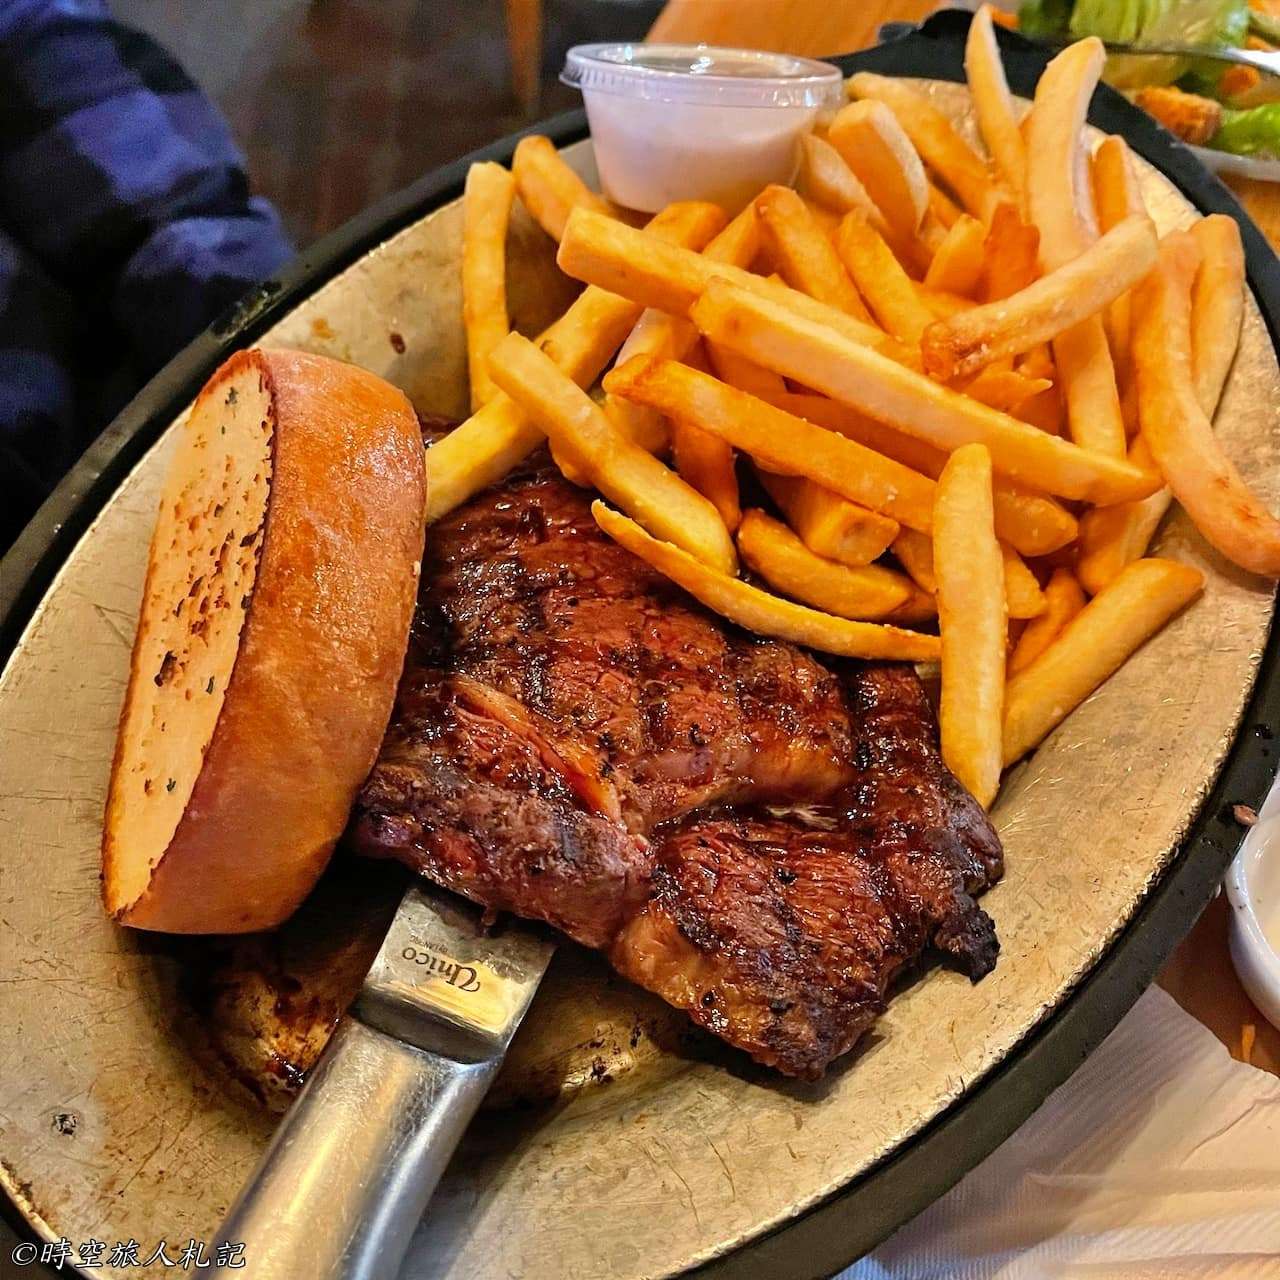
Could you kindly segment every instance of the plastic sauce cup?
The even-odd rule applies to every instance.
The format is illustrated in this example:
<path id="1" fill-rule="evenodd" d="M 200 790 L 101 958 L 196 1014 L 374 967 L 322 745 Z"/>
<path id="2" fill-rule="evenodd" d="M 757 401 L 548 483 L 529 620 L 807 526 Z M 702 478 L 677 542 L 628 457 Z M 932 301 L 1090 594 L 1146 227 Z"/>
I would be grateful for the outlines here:
<path id="1" fill-rule="evenodd" d="M 842 73 L 829 63 L 774 53 L 694 45 L 620 43 L 581 45 L 570 49 L 561 79 L 582 90 L 593 141 L 597 166 L 605 194 L 621 206 L 652 213 L 677 200 L 704 199 L 736 212 L 769 183 L 791 183 L 798 165 L 798 138 L 810 129 L 821 110 L 838 102 L 842 95 Z"/>

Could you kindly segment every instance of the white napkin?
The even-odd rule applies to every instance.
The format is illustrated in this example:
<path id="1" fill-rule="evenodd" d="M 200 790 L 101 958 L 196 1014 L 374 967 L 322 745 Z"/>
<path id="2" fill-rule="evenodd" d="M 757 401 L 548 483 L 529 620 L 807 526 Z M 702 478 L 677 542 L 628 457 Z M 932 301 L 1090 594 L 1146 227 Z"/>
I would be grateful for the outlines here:
<path id="1" fill-rule="evenodd" d="M 841 1274 L 838 1280 L 1166 1280 L 1280 1277 L 1280 1078 L 1234 1061 L 1216 1037 L 1158 988 L 1151 988 L 1092 1056 L 1010 1139 L 947 1194 L 864 1259 Z"/>

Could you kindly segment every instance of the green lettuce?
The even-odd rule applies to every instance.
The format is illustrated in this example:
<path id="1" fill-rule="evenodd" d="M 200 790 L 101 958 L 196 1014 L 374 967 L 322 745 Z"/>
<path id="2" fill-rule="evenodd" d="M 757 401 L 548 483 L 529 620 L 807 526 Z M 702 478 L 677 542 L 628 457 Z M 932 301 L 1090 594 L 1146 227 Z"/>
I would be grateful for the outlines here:
<path id="1" fill-rule="evenodd" d="M 1255 155 L 1262 154 L 1280 157 L 1280 103 L 1270 103 L 1245 110 L 1224 110 L 1221 126 L 1209 142 L 1210 147 L 1240 155 Z"/>

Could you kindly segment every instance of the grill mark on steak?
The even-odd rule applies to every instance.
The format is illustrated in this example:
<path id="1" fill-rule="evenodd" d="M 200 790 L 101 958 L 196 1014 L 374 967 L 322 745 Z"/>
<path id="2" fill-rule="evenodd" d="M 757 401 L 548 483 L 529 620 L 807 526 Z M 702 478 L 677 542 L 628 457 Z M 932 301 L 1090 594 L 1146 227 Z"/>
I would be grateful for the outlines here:
<path id="1" fill-rule="evenodd" d="M 709 613 L 597 529 L 585 493 L 556 474 L 544 458 L 433 526 L 427 539 L 419 607 L 394 715 L 378 762 L 359 798 L 351 838 L 366 853 L 394 857 L 487 907 L 547 921 L 585 945 L 606 950 L 618 971 L 686 1011 L 695 1021 L 784 1073 L 812 1077 L 853 1044 L 881 1011 L 890 981 L 932 943 L 976 979 L 993 966 L 998 946 L 991 921 L 973 897 L 1001 874 L 1000 844 L 982 811 L 941 764 L 931 709 L 911 668 L 822 662 L 794 646 L 749 635 Z"/>

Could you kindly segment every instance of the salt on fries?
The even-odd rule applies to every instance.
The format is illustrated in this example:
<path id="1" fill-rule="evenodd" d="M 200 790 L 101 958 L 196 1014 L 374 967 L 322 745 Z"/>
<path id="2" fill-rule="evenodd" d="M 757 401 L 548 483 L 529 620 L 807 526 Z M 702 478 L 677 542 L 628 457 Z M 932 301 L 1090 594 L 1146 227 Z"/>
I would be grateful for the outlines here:
<path id="1" fill-rule="evenodd" d="M 506 237 L 516 187 L 511 173 L 497 163 L 474 163 L 467 173 L 463 204 L 464 221 L 462 263 L 463 318 L 466 338 L 472 412 L 481 409 L 497 392 L 487 373 L 487 354 L 510 331 L 505 284 Z"/>
<path id="2" fill-rule="evenodd" d="M 939 725 L 943 761 L 985 808 L 992 803 L 1000 782 L 1007 625 L 1004 569 L 993 523 L 991 458 L 983 444 L 962 445 L 951 455 L 938 481 L 933 532 L 933 561 L 937 584 L 942 677 Z"/>
<path id="3" fill-rule="evenodd" d="M 1145 642 L 1201 592 L 1205 578 L 1196 568 L 1173 561 L 1153 558 L 1132 562 L 1077 615 L 1032 663 L 1009 680 L 1005 693 L 1003 756 L 1005 765 L 1014 763 L 1043 740 L 1073 710 L 1123 664 Z"/>
<path id="4" fill-rule="evenodd" d="M 712 281 L 689 314 L 701 332 L 759 363 L 948 451 L 967 443 L 985 443 L 998 470 L 1010 478 L 1065 498 L 1103 503 L 1142 497 L 1158 488 L 1158 478 L 1137 469 L 1124 460 L 1090 452 L 1049 435 L 938 384 L 825 327 L 757 295 L 722 281 Z"/>
<path id="5" fill-rule="evenodd" d="M 903 576 L 876 564 L 853 568 L 817 556 L 790 528 L 757 509 L 746 512 L 737 533 L 738 551 L 749 568 L 771 586 L 785 594 L 825 612 L 848 619 L 881 619 L 908 601 L 914 593 L 914 585 Z"/>
<path id="6" fill-rule="evenodd" d="M 435 521 L 483 489 L 501 480 L 546 438 L 510 398 L 499 394 L 426 452 L 427 522 Z M 598 288 L 587 288 L 538 341 L 543 350 L 578 386 L 588 386 L 597 378 L 639 317 L 642 309 L 633 302 Z M 717 206 L 699 202 L 683 202 L 671 205 L 649 222 L 647 230 L 654 243 L 672 242 L 696 250 L 706 244 L 724 224 L 724 213 Z"/>
<path id="7" fill-rule="evenodd" d="M 943 380 L 965 376 L 1003 357 L 1021 354 L 1041 342 L 1049 341 L 1093 316 L 1146 275 L 1156 260 L 1157 240 L 1154 227 L 1145 215 L 1126 218 L 1074 259 L 1007 298 L 965 311 L 931 325 L 924 336 L 922 351 L 926 371 Z"/>
<path id="8" fill-rule="evenodd" d="M 1206 539 L 1226 557 L 1251 572 L 1273 577 L 1280 575 L 1280 523 L 1246 485 L 1215 439 L 1210 421 L 1196 394 L 1191 341 L 1191 294 L 1201 255 L 1196 240 L 1185 232 L 1168 234 L 1161 243 L 1159 265 L 1135 293 L 1132 353 L 1137 376 L 1142 434 L 1171 490 Z"/>
<path id="9" fill-rule="evenodd" d="M 609 215 L 613 209 L 606 200 L 591 191 L 582 180 L 566 163 L 549 139 L 539 134 L 522 138 L 515 148 L 512 164 L 512 172 L 521 201 L 533 217 L 553 239 L 560 241 L 570 210 L 580 205 Z"/>
<path id="10" fill-rule="evenodd" d="M 1211 543 L 1246 569 L 1280 577 L 1280 528 L 1217 446 L 1210 424 L 1237 349 L 1244 307 L 1244 256 L 1237 224 L 1215 215 L 1157 241 L 1125 142 L 1109 137 L 1090 157 L 1082 127 L 1105 54 L 1096 39 L 1069 46 L 1044 72 L 1029 116 L 1019 123 L 1001 63 L 989 5 L 975 15 L 966 50 L 966 70 L 990 164 L 909 84 L 863 73 L 825 132 L 803 139 L 798 191 L 768 186 L 730 222 L 714 205 L 675 204 L 638 230 L 584 186 L 544 139 L 521 142 L 511 176 L 482 164 L 468 177 L 464 233 L 465 319 L 475 412 L 427 453 L 429 518 L 435 519 L 503 475 L 545 439 L 564 475 L 605 495 L 592 509 L 601 529 L 712 610 L 748 629 L 847 657 L 940 663 L 943 758 L 984 805 L 993 801 L 1002 769 L 1027 753 L 1203 588 L 1200 571 L 1146 555 L 1162 518 L 1176 496 Z M 557 241 L 559 266 L 588 287 L 536 343 L 508 332 L 501 250 L 513 189 Z M 739 510 L 738 467 L 753 469 L 771 509 Z M 586 392 L 616 354 L 599 406 Z"/>
<path id="11" fill-rule="evenodd" d="M 675 545 L 654 539 L 633 521 L 596 500 L 592 506 L 593 517 L 608 536 L 665 575 L 709 609 L 750 630 L 834 654 L 853 658 L 923 662 L 937 661 L 941 652 L 937 637 L 893 626 L 838 618 L 777 597 L 738 579 L 711 569 Z"/>

